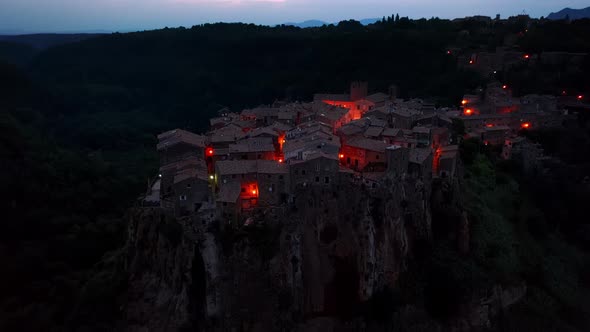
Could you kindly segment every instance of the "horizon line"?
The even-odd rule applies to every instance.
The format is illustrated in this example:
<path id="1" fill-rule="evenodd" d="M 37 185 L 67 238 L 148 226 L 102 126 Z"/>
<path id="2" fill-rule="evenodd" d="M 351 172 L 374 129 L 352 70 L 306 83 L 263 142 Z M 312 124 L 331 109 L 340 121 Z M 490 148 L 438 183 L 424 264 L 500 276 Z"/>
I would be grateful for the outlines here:
<path id="1" fill-rule="evenodd" d="M 164 25 L 159 27 L 147 28 L 110 29 L 105 29 L 101 28 L 95 29 L 57 30 L 45 30 L 47 31 L 33 30 L 29 31 L 20 29 L 10 29 L 4 31 L 0 30 L 0 36 L 7 36 L 37 35 L 44 34 L 101 34 L 128 33 L 159 30 L 167 28 L 173 29 L 176 28 L 190 28 L 194 26 L 209 24 L 253 24 L 259 26 L 275 27 L 283 25 L 289 25 L 296 26 L 303 23 L 314 21 L 322 22 L 326 25 L 337 24 L 341 22 L 353 20 L 359 22 L 367 20 L 380 20 L 384 17 L 377 17 L 357 19 L 353 18 L 343 19 L 336 22 L 328 22 L 321 19 L 308 19 L 300 21 L 291 21 L 272 24 L 238 21 L 215 21 L 196 23 L 189 27 L 183 25 L 173 26 Z M 419 17 L 400 16 L 400 18 L 408 18 L 412 20 L 419 20 L 424 19 L 429 20 L 433 18 L 444 20 L 453 21 L 453 20 L 480 16 L 487 17 L 494 19 L 495 15 L 491 16 L 482 14 L 475 14 L 467 16 L 450 18 L 442 18 L 438 16 L 432 16 L 428 18 L 423 16 Z M 578 9 L 566 7 L 558 11 L 549 13 L 548 15 L 567 9 L 580 10 L 590 8 L 588 7 Z M 508 16 L 502 19 L 523 15 L 522 13 Z M 538 19 L 545 16 L 535 17 L 525 13 L 524 14 L 534 19 Z"/>

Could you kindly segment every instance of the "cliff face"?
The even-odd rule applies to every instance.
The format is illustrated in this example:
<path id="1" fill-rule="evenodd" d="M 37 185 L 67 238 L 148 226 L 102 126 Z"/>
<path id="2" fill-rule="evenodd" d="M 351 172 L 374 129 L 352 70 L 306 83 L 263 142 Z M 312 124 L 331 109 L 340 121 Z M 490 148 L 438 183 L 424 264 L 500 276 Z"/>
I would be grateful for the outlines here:
<path id="1" fill-rule="evenodd" d="M 286 329 L 322 330 L 336 323 L 336 317 L 354 317 L 375 292 L 386 286 L 395 286 L 400 273 L 404 271 L 414 242 L 430 237 L 429 187 L 416 180 L 395 181 L 389 178 L 382 189 L 369 190 L 361 187 L 346 186 L 335 190 L 311 188 L 299 193 L 289 210 L 256 215 L 252 225 L 232 227 L 216 219 L 213 212 L 204 219 L 202 215 L 176 220 L 165 217 L 160 208 L 137 209 L 129 222 L 128 265 L 130 286 L 127 311 L 130 331 L 152 330 L 175 331 L 187 327 L 222 331 L 236 329 L 259 331 Z"/>
<path id="2" fill-rule="evenodd" d="M 349 318 L 359 316 L 370 299 L 382 289 L 395 287 L 419 243 L 429 240 L 431 231 L 430 186 L 414 179 L 386 179 L 383 188 L 372 190 L 350 186 L 334 190 L 311 188 L 297 194 L 295 202 L 288 210 L 270 211 L 253 216 L 253 224 L 233 226 L 217 219 L 214 212 L 176 220 L 165 217 L 160 209 L 137 209 L 129 223 L 128 259 L 129 285 L 127 313 L 130 331 L 178 331 L 186 328 L 210 331 L 271 331 L 276 330 L 327 331 L 353 327 L 362 330 L 375 329 L 362 320 Z M 418 308 L 404 308 L 396 318 L 401 324 L 431 328 L 439 326 Z M 486 325 L 489 320 L 476 304 L 474 309 L 482 319 L 470 319 Z"/>

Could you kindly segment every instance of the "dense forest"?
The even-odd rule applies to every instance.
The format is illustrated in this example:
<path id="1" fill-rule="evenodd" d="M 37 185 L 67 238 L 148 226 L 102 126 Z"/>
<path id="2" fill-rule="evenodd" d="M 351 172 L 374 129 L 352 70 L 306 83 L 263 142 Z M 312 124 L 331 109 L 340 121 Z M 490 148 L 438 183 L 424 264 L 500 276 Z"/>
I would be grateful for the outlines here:
<path id="1" fill-rule="evenodd" d="M 175 126 L 200 132 L 208 126 L 208 119 L 225 106 L 235 111 L 279 100 L 309 100 L 314 92 L 346 92 L 350 80 L 367 80 L 372 91 L 382 91 L 392 84 L 399 86 L 401 98 L 419 97 L 434 101 L 440 106 L 456 106 L 464 93 L 483 85 L 487 79 L 458 66 L 456 56 L 447 54 L 449 46 L 464 50 L 491 49 L 501 45 L 508 34 L 516 34 L 524 29 L 523 21 L 486 23 L 474 20 L 455 22 L 437 19 L 412 20 L 391 16 L 367 27 L 353 20 L 323 27 L 302 29 L 290 26 L 269 27 L 243 24 L 213 24 L 122 34 L 112 34 L 43 49 L 12 42 L 0 42 L 0 177 L 1 181 L 0 256 L 5 271 L 0 279 L 0 331 L 72 330 L 109 330 L 122 321 L 120 306 L 124 298 L 126 277 L 122 273 L 127 210 L 146 188 L 147 180 L 157 173 L 156 134 Z M 443 239 L 434 244 L 436 255 L 420 263 L 424 284 L 430 282 L 426 276 L 433 269 L 448 276 L 443 284 L 425 289 L 455 289 L 496 278 L 509 281 L 524 278 L 532 283 L 535 295 L 512 318 L 506 317 L 506 329 L 513 330 L 538 318 L 554 319 L 555 325 L 539 323 L 538 330 L 588 330 L 587 307 L 590 266 L 587 253 L 590 234 L 582 197 L 588 197 L 588 186 L 581 185 L 590 167 L 589 155 L 579 151 L 590 151 L 590 124 L 581 122 L 578 127 L 558 132 L 530 133 L 566 166 L 554 169 L 550 178 L 528 180 L 512 166 L 496 160 L 492 153 L 474 142 L 466 142 L 463 153 L 468 169 L 465 196 L 473 199 L 467 204 L 483 225 L 495 225 L 476 228 L 471 242 L 477 243 L 473 260 L 463 260 Z M 590 21 L 536 21 L 519 41 L 523 50 L 533 52 L 548 51 L 590 52 Z M 588 60 L 580 73 L 561 73 L 558 68 L 518 68 L 502 75 L 519 91 L 557 90 L 563 86 L 583 91 L 590 87 Z M 452 308 L 452 300 L 436 294 L 442 301 L 434 306 Z M 548 83 L 534 77 L 554 77 Z"/>

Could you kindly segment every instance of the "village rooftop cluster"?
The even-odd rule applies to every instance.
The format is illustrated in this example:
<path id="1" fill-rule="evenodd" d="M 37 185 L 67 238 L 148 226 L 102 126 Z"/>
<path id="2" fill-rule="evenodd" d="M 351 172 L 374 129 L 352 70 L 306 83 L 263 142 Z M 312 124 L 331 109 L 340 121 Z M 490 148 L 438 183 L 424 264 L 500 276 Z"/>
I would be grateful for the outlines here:
<path id="1" fill-rule="evenodd" d="M 313 101 L 304 103 L 287 103 L 281 102 L 233 113 L 226 109 L 219 111 L 219 116 L 210 120 L 211 130 L 202 136 L 180 129 L 172 130 L 159 135 L 157 148 L 161 162 L 158 180 L 151 184 L 144 202 L 160 206 L 170 213 L 179 216 L 210 210 L 228 220 L 238 220 L 258 210 L 283 207 L 293 203 L 299 192 L 311 187 L 338 189 L 345 183 L 360 186 L 370 191 L 384 186 L 383 177 L 412 177 L 426 184 L 437 178 L 447 182 L 455 177 L 459 159 L 458 142 L 453 140 L 454 121 L 463 121 L 467 132 L 465 137 L 476 137 L 486 144 L 505 145 L 504 158 L 512 158 L 512 144 L 524 141 L 517 137 L 518 131 L 545 126 L 558 126 L 568 119 L 569 113 L 558 106 L 557 97 L 532 95 L 514 99 L 509 88 L 499 83 L 491 84 L 475 95 L 466 95 L 456 109 L 437 109 L 434 104 L 419 99 L 403 100 L 397 98 L 395 85 L 386 93 L 368 94 L 367 82 L 352 82 L 349 94 L 316 94 Z"/>

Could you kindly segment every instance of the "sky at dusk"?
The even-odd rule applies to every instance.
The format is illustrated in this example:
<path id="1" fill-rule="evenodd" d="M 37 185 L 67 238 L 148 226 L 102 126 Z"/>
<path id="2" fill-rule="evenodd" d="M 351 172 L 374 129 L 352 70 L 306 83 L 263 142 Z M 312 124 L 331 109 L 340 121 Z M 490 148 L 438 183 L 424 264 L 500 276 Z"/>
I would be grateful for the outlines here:
<path id="1" fill-rule="evenodd" d="M 586 0 L 0 0 L 0 33 L 66 32 L 96 30 L 117 31 L 139 30 L 181 26 L 190 27 L 196 24 L 218 22 L 245 22 L 272 25 L 287 22 L 296 22 L 312 19 L 335 22 L 345 19 L 379 18 L 394 13 L 413 18 L 430 17 L 452 18 L 476 15 L 494 16 L 498 13 L 505 17 L 525 12 L 534 17 L 545 16 L 553 11 L 557 11 L 565 7 L 580 8 L 590 6 L 590 1 Z"/>

